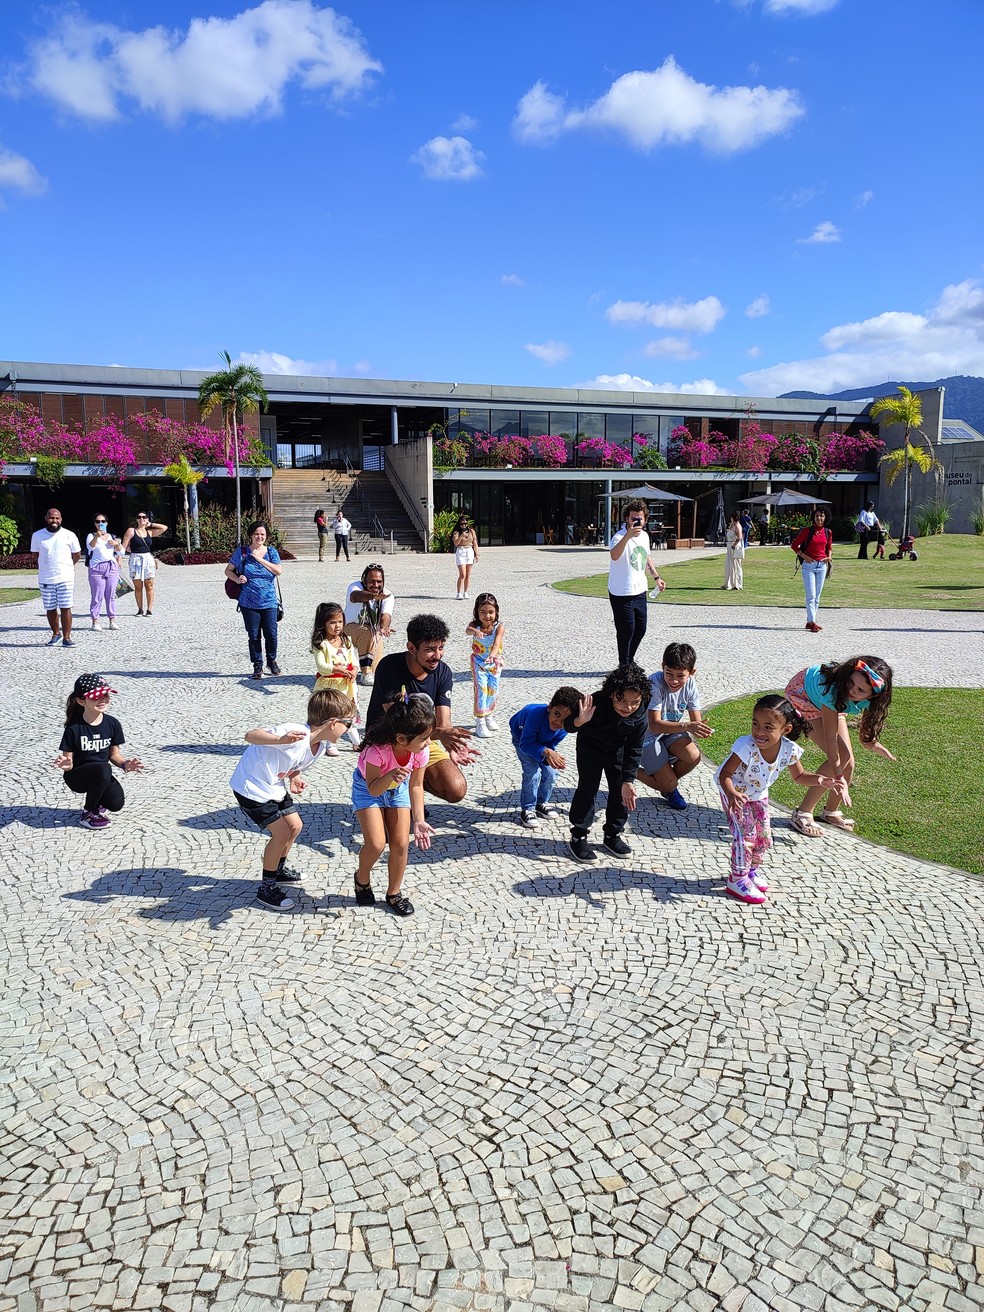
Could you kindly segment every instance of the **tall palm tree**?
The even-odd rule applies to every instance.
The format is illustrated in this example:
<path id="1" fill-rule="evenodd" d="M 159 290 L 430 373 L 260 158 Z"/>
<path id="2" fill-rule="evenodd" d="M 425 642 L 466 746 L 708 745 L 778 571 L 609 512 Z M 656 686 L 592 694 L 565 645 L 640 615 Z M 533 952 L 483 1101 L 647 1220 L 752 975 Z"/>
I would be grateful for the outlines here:
<path id="1" fill-rule="evenodd" d="M 255 366 L 242 363 L 233 366 L 229 351 L 219 352 L 226 364 L 226 369 L 206 377 L 200 384 L 198 402 L 202 415 L 206 416 L 217 407 L 221 407 L 224 425 L 224 454 L 228 460 L 231 440 L 235 465 L 237 543 L 242 541 L 239 440 L 239 426 L 244 416 L 267 408 L 269 401 L 260 370 Z"/>
<path id="2" fill-rule="evenodd" d="M 886 468 L 886 485 L 891 486 L 900 474 L 904 474 L 903 519 L 901 536 L 907 536 L 910 528 L 911 480 L 913 466 L 925 474 L 937 467 L 938 463 L 932 454 L 921 445 L 910 442 L 910 434 L 913 430 L 922 432 L 923 419 L 921 398 L 905 386 L 898 386 L 899 397 L 880 397 L 872 403 L 870 414 L 877 420 L 884 416 L 888 424 L 904 426 L 902 446 L 882 456 L 880 462 Z"/>

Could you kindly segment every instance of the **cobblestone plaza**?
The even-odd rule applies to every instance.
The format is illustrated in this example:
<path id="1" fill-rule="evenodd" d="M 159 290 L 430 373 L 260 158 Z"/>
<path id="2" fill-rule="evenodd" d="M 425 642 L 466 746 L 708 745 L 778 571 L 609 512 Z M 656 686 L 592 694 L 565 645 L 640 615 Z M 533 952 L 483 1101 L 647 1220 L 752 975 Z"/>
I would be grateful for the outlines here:
<path id="1" fill-rule="evenodd" d="M 239 813 L 227 784 L 247 728 L 302 718 L 314 666 L 307 647 L 316 602 L 340 597 L 358 568 L 307 562 L 284 568 L 283 677 L 251 685 L 242 623 L 222 591 L 221 566 L 162 569 L 151 621 L 121 603 L 120 632 L 89 632 L 78 568 L 76 649 L 50 648 L 37 600 L 2 610 L 7 781 L 0 862 L 7 956 L 2 1010 L 0 1312 L 165 1308 L 172 1312 L 396 1312 L 396 1308 L 571 1312 L 876 1308 L 958 1312 L 984 1307 L 982 953 L 984 882 L 829 830 L 818 841 L 798 836 L 777 813 L 769 904 L 746 908 L 723 896 L 729 844 L 709 769 L 687 777 L 688 811 L 675 814 L 647 795 L 631 820 L 626 865 L 574 866 L 562 819 L 528 832 L 517 824 L 519 769 L 506 731 L 484 743 L 463 804 L 430 807 L 438 833 L 431 851 L 412 855 L 406 885 L 418 913 L 405 921 L 352 900 L 357 828 L 348 799 L 354 757 L 348 751 L 311 769 L 296 863 L 307 876 L 290 913 L 276 915 L 253 902 L 263 841 Z M 982 619 L 979 613 L 824 610 L 822 639 L 802 630 L 802 609 L 674 607 L 670 594 L 653 609 L 640 663 L 654 670 L 667 640 L 693 641 L 704 702 L 775 686 L 808 662 L 872 649 L 892 661 L 898 684 L 984 687 Z M 508 629 L 502 719 L 565 682 L 593 689 L 616 659 L 608 602 L 553 592 L 553 578 L 602 570 L 604 552 L 509 548 L 483 552 L 474 582 L 497 592 Z M 128 807 L 104 834 L 78 828 L 79 804 L 52 768 L 70 685 L 81 671 L 101 672 L 119 692 L 112 707 L 147 772 L 124 779 Z M 454 601 L 451 557 L 386 557 L 397 605 L 395 651 L 411 614 L 435 611 L 453 626 L 445 657 L 456 672 L 454 723 L 472 723 L 464 606 Z M 570 768 L 555 800 L 572 794 Z"/>

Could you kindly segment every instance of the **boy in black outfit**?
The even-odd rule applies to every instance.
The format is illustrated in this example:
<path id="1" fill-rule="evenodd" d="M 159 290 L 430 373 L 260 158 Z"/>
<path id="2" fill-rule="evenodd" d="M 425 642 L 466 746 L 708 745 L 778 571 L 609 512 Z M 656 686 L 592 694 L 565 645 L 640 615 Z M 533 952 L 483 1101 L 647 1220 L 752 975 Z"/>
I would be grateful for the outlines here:
<path id="1" fill-rule="evenodd" d="M 628 815 L 636 806 L 635 777 L 640 765 L 651 689 L 646 672 L 634 662 L 625 662 L 608 675 L 600 691 L 593 695 L 594 716 L 578 730 L 576 752 L 578 771 L 578 783 L 570 809 L 571 837 L 569 847 L 573 857 L 580 862 L 593 862 L 597 856 L 588 843 L 588 832 L 594 818 L 596 796 L 604 773 L 608 787 L 603 846 L 608 852 L 621 857 L 629 854 L 632 848 L 620 837 Z"/>

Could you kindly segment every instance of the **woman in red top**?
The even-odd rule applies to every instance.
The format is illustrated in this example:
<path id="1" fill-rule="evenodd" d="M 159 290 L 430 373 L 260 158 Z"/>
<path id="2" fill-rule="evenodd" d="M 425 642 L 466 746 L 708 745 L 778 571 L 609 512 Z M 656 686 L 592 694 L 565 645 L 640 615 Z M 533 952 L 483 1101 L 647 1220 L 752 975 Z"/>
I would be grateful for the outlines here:
<path id="1" fill-rule="evenodd" d="M 827 525 L 827 511 L 817 507 L 813 512 L 812 524 L 799 532 L 794 538 L 791 545 L 800 562 L 805 594 L 807 620 L 805 626 L 808 631 L 821 632 L 821 626 L 815 621 L 823 588 L 831 563 L 832 535 Z"/>

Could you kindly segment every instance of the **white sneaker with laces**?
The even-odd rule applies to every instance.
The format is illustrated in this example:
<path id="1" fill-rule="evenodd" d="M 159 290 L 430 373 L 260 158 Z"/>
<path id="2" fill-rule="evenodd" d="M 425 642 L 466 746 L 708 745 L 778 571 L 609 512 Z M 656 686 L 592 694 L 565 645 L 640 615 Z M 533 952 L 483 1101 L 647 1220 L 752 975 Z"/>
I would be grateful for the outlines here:
<path id="1" fill-rule="evenodd" d="M 750 876 L 746 875 L 737 880 L 729 879 L 726 888 L 727 894 L 748 904 L 759 905 L 767 901 L 766 894 L 758 889 Z"/>
<path id="2" fill-rule="evenodd" d="M 112 631 L 118 631 L 119 627 L 115 620 L 116 619 L 111 619 L 108 624 L 108 629 Z"/>
<path id="3" fill-rule="evenodd" d="M 91 630 L 101 630 L 101 625 L 99 619 L 92 619 L 91 622 Z"/>
<path id="4" fill-rule="evenodd" d="M 499 732 L 499 727 L 491 716 L 486 716 L 485 721 L 486 727 L 493 733 Z"/>
<path id="5" fill-rule="evenodd" d="M 474 736 L 478 738 L 490 738 L 491 734 L 486 724 L 484 717 L 477 719 L 474 732 Z"/>
<path id="6" fill-rule="evenodd" d="M 521 811 L 521 824 L 528 829 L 535 829 L 539 828 L 539 822 L 534 814 L 528 811 Z"/>

